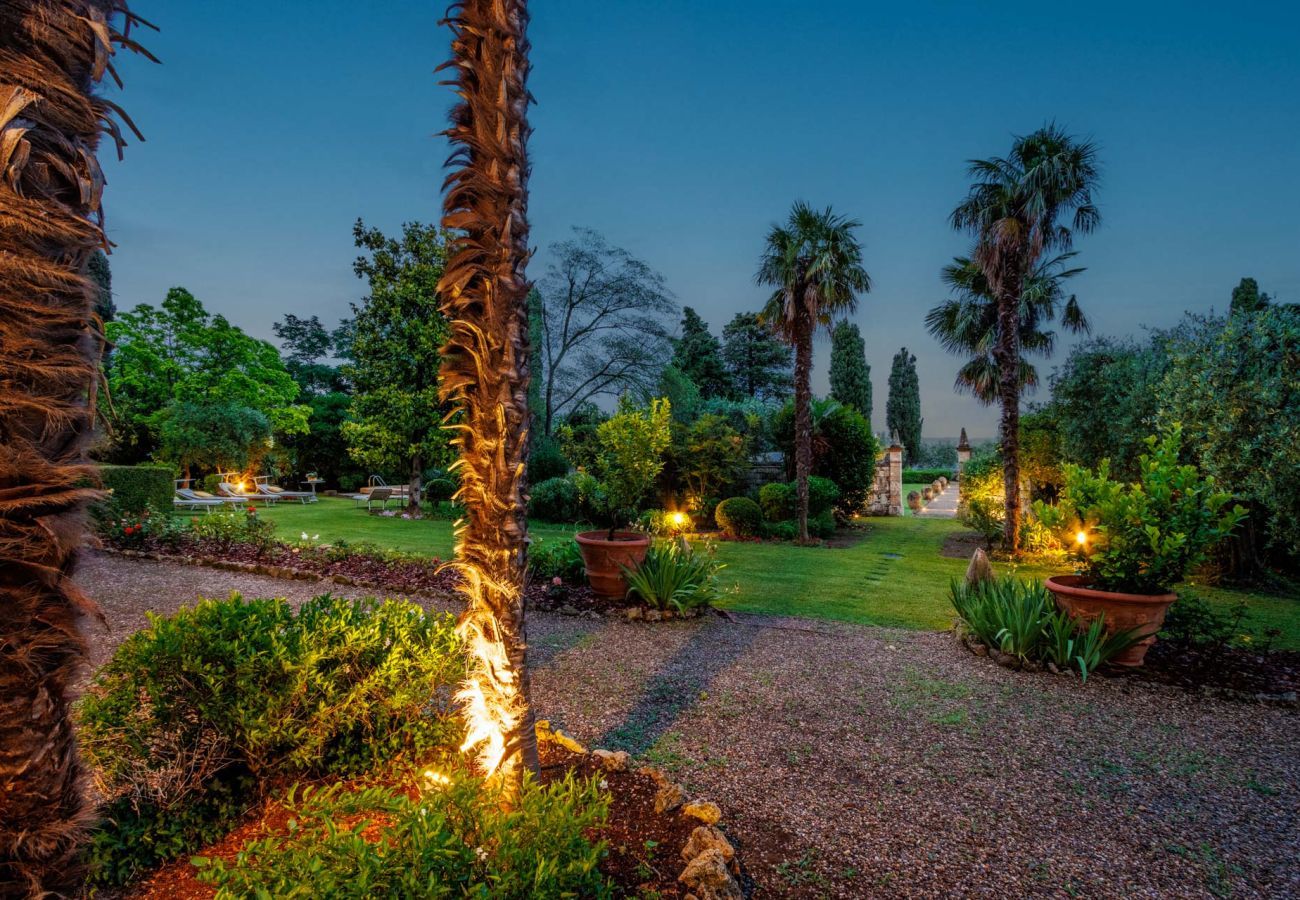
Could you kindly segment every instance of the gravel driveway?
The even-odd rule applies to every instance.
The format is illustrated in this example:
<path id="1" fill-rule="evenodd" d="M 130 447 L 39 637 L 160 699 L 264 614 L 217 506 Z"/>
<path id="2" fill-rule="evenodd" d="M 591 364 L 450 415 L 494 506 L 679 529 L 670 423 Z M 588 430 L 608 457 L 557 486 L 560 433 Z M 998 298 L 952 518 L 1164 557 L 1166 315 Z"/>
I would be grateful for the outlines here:
<path id="1" fill-rule="evenodd" d="M 540 713 L 588 744 L 631 750 L 721 803 L 763 897 L 1080 896 L 1101 897 L 1300 896 L 1300 712 L 1191 696 L 1181 691 L 1124 679 L 1078 679 L 1014 673 L 958 650 L 951 636 L 748 616 L 652 626 L 536 613 L 531 621 L 536 701 Z M 315 585 L 201 568 L 91 556 L 78 577 L 103 608 L 108 625 L 89 623 L 93 662 L 101 663 L 120 639 L 143 624 L 146 609 L 164 614 L 198 595 L 286 596 L 298 601 L 323 591 Z"/>

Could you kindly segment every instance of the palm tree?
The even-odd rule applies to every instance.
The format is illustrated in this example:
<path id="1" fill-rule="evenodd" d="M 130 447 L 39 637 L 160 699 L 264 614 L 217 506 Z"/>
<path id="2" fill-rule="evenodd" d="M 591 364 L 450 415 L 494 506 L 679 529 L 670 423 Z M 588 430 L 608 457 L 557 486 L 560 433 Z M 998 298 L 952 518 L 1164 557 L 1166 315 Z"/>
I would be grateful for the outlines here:
<path id="1" fill-rule="evenodd" d="M 1075 139 L 1053 123 L 1035 132 L 1015 139 L 1009 157 L 970 161 L 969 171 L 975 183 L 950 217 L 954 229 L 972 231 L 977 241 L 973 257 L 996 300 L 996 337 L 989 352 L 997 368 L 997 392 L 1001 407 L 1000 433 L 1004 462 L 1005 519 L 1003 544 L 1013 555 L 1018 552 L 1021 511 L 1019 489 L 1019 406 L 1022 375 L 1019 315 L 1026 281 L 1032 277 L 1044 252 L 1070 250 L 1074 232 L 1089 233 L 1097 227 L 1101 218 L 1091 196 L 1100 178 L 1095 145 Z M 1061 224 L 1062 215 L 1070 215 L 1070 225 Z"/>
<path id="2" fill-rule="evenodd" d="M 528 405 L 530 355 L 526 265 L 529 258 L 527 209 L 529 73 L 526 0 L 463 0 L 448 11 L 453 34 L 451 62 L 460 101 L 453 110 L 447 136 L 455 149 L 448 165 L 457 166 L 446 179 L 443 225 L 457 235 L 438 289 L 452 335 L 443 350 L 441 394 L 458 408 L 454 441 L 460 451 L 461 498 L 466 510 L 456 555 L 468 606 L 458 625 L 472 656 L 471 671 L 458 697 L 465 704 L 469 732 L 463 749 L 479 748 L 479 761 L 486 775 L 497 780 L 507 803 L 517 798 L 526 773 L 539 771 L 535 727 L 529 696 L 524 591 L 528 538 L 525 504 L 530 415 Z"/>
<path id="3" fill-rule="evenodd" d="M 955 389 L 970 393 L 986 406 L 996 403 L 999 397 L 998 367 L 991 354 L 997 339 L 997 302 L 980 267 L 971 258 L 959 257 L 943 269 L 942 278 L 955 295 L 930 310 L 926 317 L 927 328 L 949 352 L 971 357 L 957 372 Z M 1026 280 L 1019 310 L 1020 390 L 1035 388 L 1039 382 L 1037 370 L 1022 354 L 1035 353 L 1049 357 L 1055 347 L 1056 333 L 1044 329 L 1060 312 L 1062 327 L 1074 333 L 1087 333 L 1091 329 L 1074 295 L 1066 296 L 1063 282 L 1085 271 L 1081 268 L 1065 268 L 1065 264 L 1077 254 L 1070 251 L 1039 263 L 1031 277 Z"/>
<path id="4" fill-rule="evenodd" d="M 854 312 L 858 294 L 870 291 L 870 278 L 862 264 L 862 249 L 853 233 L 860 223 L 834 214 L 830 207 L 820 212 L 801 202 L 796 202 L 785 225 L 772 226 L 756 277 L 758 283 L 776 288 L 761 314 L 763 321 L 795 351 L 795 439 L 797 502 L 800 541 L 808 541 L 808 483 L 812 462 L 811 370 L 813 337 L 818 328 L 829 329 L 835 316 Z"/>
<path id="5" fill-rule="evenodd" d="M 102 132 L 123 143 L 111 103 L 92 93 L 103 72 L 112 72 L 114 44 L 137 48 L 126 33 L 135 20 L 118 0 L 8 0 L 0 5 L 0 897 L 73 893 L 78 884 L 77 845 L 91 814 L 83 789 L 84 775 L 68 714 L 70 686 L 82 663 L 85 649 L 78 620 L 95 606 L 71 581 L 83 535 L 83 507 L 98 496 L 84 450 L 93 427 L 100 337 L 94 312 L 98 291 L 86 274 L 92 254 L 107 243 L 99 221 L 103 177 L 95 156 Z"/>

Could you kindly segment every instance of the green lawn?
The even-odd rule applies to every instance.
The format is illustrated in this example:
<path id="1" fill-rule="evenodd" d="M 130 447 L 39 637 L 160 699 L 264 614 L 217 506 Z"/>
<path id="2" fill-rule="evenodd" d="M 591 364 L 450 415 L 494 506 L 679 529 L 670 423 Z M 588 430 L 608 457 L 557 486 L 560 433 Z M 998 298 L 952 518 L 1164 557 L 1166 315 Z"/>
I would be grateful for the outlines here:
<path id="1" fill-rule="evenodd" d="M 788 544 L 723 542 L 718 545 L 718 558 L 727 566 L 721 578 L 728 591 L 720 606 L 740 611 L 830 619 L 858 623 L 922 629 L 946 629 L 954 616 L 946 600 L 949 580 L 964 573 L 967 562 L 938 555 L 946 536 L 964 529 L 953 520 L 908 517 L 867 519 L 869 530 L 861 539 L 844 548 L 800 547 Z M 307 506 L 286 503 L 258 513 L 275 522 L 279 538 L 296 541 L 303 532 L 324 542 L 369 542 L 383 547 L 448 558 L 453 548 L 453 523 L 445 519 L 408 520 L 369 515 L 348 500 L 327 498 Z M 1226 605 L 1243 599 L 1250 608 L 1251 626 L 1258 631 L 1275 626 L 1283 631 L 1277 646 L 1300 649 L 1300 601 L 1294 598 L 1220 588 L 1196 588 L 1209 602 Z M 573 526 L 532 523 L 532 536 L 545 540 L 566 539 L 574 532 Z M 1016 570 L 1024 577 L 1043 578 L 1053 571 L 1031 565 Z"/>

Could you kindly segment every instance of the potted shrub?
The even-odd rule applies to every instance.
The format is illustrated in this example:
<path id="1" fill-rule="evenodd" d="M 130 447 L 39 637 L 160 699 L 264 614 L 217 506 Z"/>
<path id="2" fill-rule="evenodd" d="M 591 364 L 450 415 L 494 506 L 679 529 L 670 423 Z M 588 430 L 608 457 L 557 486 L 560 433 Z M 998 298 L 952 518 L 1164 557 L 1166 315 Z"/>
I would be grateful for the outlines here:
<path id="1" fill-rule="evenodd" d="M 1064 484 L 1058 505 L 1034 504 L 1039 518 L 1073 546 L 1080 562 L 1076 574 L 1051 577 L 1046 582 L 1059 607 L 1084 624 L 1103 616 L 1109 632 L 1137 629 L 1144 637 L 1112 661 L 1117 665 L 1140 666 L 1176 595 L 1172 590 L 1215 544 L 1229 535 L 1245 514 L 1240 505 L 1229 508 L 1230 494 L 1216 490 L 1213 477 L 1203 476 L 1194 465 L 1178 465 L 1182 429 L 1176 425 L 1160 438 L 1147 438 L 1148 453 L 1139 458 L 1139 481 L 1126 484 L 1110 479 L 1108 460 L 1095 472 L 1067 464 Z"/>
<path id="2" fill-rule="evenodd" d="M 663 467 L 663 455 L 670 442 L 670 406 L 668 400 L 655 400 L 642 410 L 625 405 L 616 414 L 597 428 L 597 452 L 592 472 L 578 481 L 580 491 L 589 505 L 602 513 L 608 525 L 607 529 L 579 533 L 576 537 L 589 581 L 594 591 L 603 596 L 622 599 L 628 588 L 623 569 L 636 569 L 644 559 L 649 545 L 649 535 L 626 527 L 635 515 L 638 505 L 651 488 Z"/>

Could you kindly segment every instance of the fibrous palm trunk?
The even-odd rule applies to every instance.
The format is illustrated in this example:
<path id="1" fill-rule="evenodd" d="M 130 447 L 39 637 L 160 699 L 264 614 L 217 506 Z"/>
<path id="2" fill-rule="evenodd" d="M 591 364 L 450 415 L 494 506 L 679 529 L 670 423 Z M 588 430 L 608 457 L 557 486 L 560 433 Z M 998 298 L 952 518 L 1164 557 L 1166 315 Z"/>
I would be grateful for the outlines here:
<path id="1" fill-rule="evenodd" d="M 484 772 L 498 780 L 507 802 L 517 795 L 526 772 L 538 770 L 537 746 L 529 697 L 524 591 L 528 538 L 525 513 L 528 434 L 529 335 L 525 268 L 529 257 L 527 211 L 528 68 L 527 9 L 525 0 L 464 0 L 450 8 L 455 82 L 461 101 L 451 113 L 452 171 L 446 182 L 443 225 L 459 234 L 438 290 L 452 334 L 444 350 L 441 393 L 461 410 L 455 425 L 466 521 L 459 535 L 458 558 L 467 605 L 459 626 L 472 655 L 470 675 L 459 696 L 465 705 L 469 731 L 464 749 L 477 748 Z"/>
<path id="2" fill-rule="evenodd" d="M 795 440 L 797 517 L 800 541 L 808 541 L 809 480 L 812 464 L 812 396 L 811 389 L 812 343 L 813 330 L 810 316 L 802 308 L 797 311 L 794 324 L 796 349 L 795 368 Z"/>
<path id="3" fill-rule="evenodd" d="M 1004 548 L 1014 556 L 1019 550 L 1021 507 L 1019 447 L 1020 360 L 1019 333 L 1019 299 L 1022 285 L 1019 278 L 1007 277 L 998 296 L 998 334 L 993 356 L 998 369 L 998 391 L 1001 404 L 1000 439 L 1003 461 L 1005 515 L 1003 541 Z"/>
<path id="4" fill-rule="evenodd" d="M 84 450 L 92 428 L 100 341 L 93 312 L 97 291 L 85 273 L 91 254 L 105 243 L 99 215 L 103 179 L 95 155 L 101 132 L 122 140 L 110 116 L 117 109 L 91 92 L 110 64 L 114 44 L 135 45 L 109 25 L 119 12 L 132 21 L 119 0 L 5 0 L 0 5 L 0 896 L 36 896 L 74 891 L 78 882 L 76 847 L 90 814 L 69 711 L 69 687 L 85 653 L 78 619 L 93 606 L 71 580 L 83 532 L 83 506 L 97 496 Z"/>

